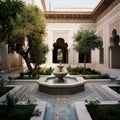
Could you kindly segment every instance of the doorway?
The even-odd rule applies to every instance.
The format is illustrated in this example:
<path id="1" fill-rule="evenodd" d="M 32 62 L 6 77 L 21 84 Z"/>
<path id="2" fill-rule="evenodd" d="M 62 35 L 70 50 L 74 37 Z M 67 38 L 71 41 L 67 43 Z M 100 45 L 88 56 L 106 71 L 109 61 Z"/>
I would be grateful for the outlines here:
<path id="1" fill-rule="evenodd" d="M 54 47 L 53 52 L 53 63 L 60 63 L 60 62 L 64 63 L 68 63 L 68 48 L 67 50 L 68 44 L 66 43 L 65 42 L 63 38 L 58 38 L 54 44 L 53 45 L 53 49 Z"/>

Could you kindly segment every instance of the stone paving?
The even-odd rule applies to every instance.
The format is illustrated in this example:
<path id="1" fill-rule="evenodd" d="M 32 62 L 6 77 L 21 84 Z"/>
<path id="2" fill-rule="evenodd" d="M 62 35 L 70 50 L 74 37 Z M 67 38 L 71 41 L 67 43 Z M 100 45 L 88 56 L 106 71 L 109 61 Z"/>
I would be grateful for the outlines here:
<path id="1" fill-rule="evenodd" d="M 97 99 L 101 101 L 112 101 L 113 99 L 113 98 L 104 92 L 100 86 L 101 85 L 103 85 L 114 84 L 110 82 L 98 82 L 86 83 L 85 86 L 85 91 L 76 94 L 70 95 L 50 95 L 43 93 L 39 92 L 38 89 L 38 84 L 29 82 L 16 82 L 16 84 L 25 86 L 26 88 L 27 86 L 27 93 L 26 91 L 23 99 L 25 99 L 30 96 L 31 96 L 38 99 L 38 100 L 45 101 L 47 103 L 47 107 L 46 111 L 45 118 L 44 120 L 77 120 L 74 108 L 74 103 L 77 102 L 85 101 L 86 99 L 91 100 L 95 100 Z M 14 73 L 5 75 L 7 76 L 12 75 L 16 76 L 17 72 Z M 114 73 L 117 73 L 117 69 L 116 72 L 112 73 L 115 75 Z M 120 76 L 116 76 L 119 78 Z"/>
<path id="2" fill-rule="evenodd" d="M 74 105 L 73 107 L 74 102 L 79 101 L 85 101 L 86 99 L 91 100 L 95 100 L 97 99 L 101 101 L 109 101 L 113 99 L 108 95 L 103 92 L 100 86 L 101 85 L 112 84 L 109 82 L 103 82 L 87 83 L 85 85 L 85 91 L 76 94 L 70 95 L 50 95 L 43 93 L 39 92 L 38 89 L 38 84 L 34 83 L 21 82 L 23 83 L 18 83 L 16 84 L 21 84 L 27 87 L 28 87 L 28 89 L 25 95 L 24 94 L 24 98 L 30 96 L 31 96 L 38 99 L 46 102 L 47 104 L 47 108 L 45 118 L 45 120 L 63 120 L 62 116 L 63 118 L 63 115 L 65 120 L 77 120 L 76 115 L 74 109 Z M 60 111 L 61 108 L 61 111 L 64 111 L 64 115 Z M 62 115 L 61 117 L 60 115 L 61 113 Z M 59 118 L 59 119 L 57 118 L 58 116 Z"/>

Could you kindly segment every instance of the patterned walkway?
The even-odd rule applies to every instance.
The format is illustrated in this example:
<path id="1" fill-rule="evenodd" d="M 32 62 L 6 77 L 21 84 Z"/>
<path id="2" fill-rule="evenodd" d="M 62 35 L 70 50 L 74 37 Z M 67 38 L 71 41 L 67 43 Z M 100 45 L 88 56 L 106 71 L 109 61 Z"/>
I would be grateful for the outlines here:
<path id="1" fill-rule="evenodd" d="M 104 93 L 100 87 L 100 85 L 111 84 L 107 82 L 99 82 L 94 83 L 86 83 L 85 86 L 85 91 L 76 94 L 70 95 L 50 95 L 43 93 L 39 92 L 38 89 L 38 85 L 35 83 L 20 83 L 24 85 L 29 89 L 25 96 L 25 97 L 30 96 L 37 98 L 46 102 L 47 102 L 47 108 L 46 113 L 45 120 L 77 120 L 74 109 L 74 102 L 79 101 L 83 101 L 87 99 L 88 100 L 95 100 L 97 99 L 101 101 L 108 101 L 112 100 L 112 98 Z"/>

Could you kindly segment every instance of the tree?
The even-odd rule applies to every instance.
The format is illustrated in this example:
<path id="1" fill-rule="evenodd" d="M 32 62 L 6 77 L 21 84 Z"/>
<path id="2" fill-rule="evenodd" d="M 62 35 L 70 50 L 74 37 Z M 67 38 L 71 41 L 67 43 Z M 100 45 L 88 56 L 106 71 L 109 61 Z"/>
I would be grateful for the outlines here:
<path id="1" fill-rule="evenodd" d="M 9 35 L 10 37 L 11 31 L 14 27 L 14 21 L 16 18 L 17 14 L 21 13 L 22 12 L 24 7 L 24 3 L 22 1 L 16 0 L 0 0 L 0 42 L 5 41 L 7 42 Z"/>
<path id="2" fill-rule="evenodd" d="M 73 37 L 75 44 L 74 43 L 74 48 L 77 52 L 85 54 L 84 55 L 84 67 L 83 74 L 85 72 L 86 66 L 86 55 L 89 51 L 90 53 L 92 49 L 93 50 L 96 48 L 98 48 L 102 46 L 102 41 L 100 37 L 95 34 L 95 31 L 91 30 L 78 30 L 77 33 L 75 33 Z"/>
<path id="3" fill-rule="evenodd" d="M 45 24 L 45 19 L 42 13 L 38 7 L 37 6 L 29 5 L 24 7 L 24 11 L 22 13 L 18 14 L 15 22 L 15 26 L 11 33 L 11 34 L 8 41 L 8 45 L 11 52 L 13 52 L 15 51 L 22 56 L 22 57 L 25 61 L 28 68 L 31 73 L 32 73 L 35 68 L 41 64 L 45 62 L 46 59 L 45 56 L 48 51 L 48 47 L 44 42 L 45 34 L 46 36 L 45 29 L 46 25 Z"/>

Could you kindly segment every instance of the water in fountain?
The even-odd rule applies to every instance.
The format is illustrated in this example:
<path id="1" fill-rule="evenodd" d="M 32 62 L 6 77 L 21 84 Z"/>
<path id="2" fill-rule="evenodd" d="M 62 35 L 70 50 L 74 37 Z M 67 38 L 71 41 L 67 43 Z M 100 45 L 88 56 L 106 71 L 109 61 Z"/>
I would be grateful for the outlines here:
<path id="1" fill-rule="evenodd" d="M 68 95 L 80 92 L 84 90 L 84 87 L 85 81 L 82 77 L 78 77 L 67 75 L 68 73 L 66 69 L 62 69 L 64 68 L 64 66 L 60 64 L 60 65 L 57 66 L 58 68 L 57 72 L 55 69 L 53 73 L 54 76 L 43 77 L 42 76 L 38 82 L 39 86 L 39 90 L 42 92 L 44 92 L 48 94 L 61 95 Z"/>

